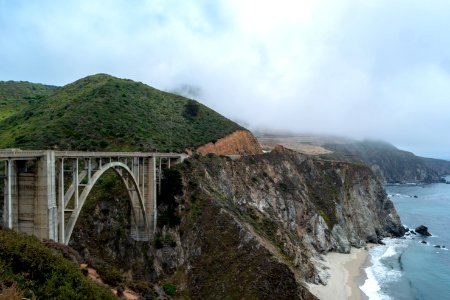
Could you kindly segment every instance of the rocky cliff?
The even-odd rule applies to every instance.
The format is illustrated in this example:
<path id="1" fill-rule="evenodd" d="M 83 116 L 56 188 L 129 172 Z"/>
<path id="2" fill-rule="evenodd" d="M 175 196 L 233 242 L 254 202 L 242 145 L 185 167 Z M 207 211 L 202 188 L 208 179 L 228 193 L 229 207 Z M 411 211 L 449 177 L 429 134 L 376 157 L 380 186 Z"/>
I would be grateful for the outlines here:
<path id="1" fill-rule="evenodd" d="M 70 244 L 97 266 L 106 265 L 127 275 L 120 278 L 122 283 L 135 284 L 143 280 L 148 283 L 147 293 L 164 294 L 162 286 L 169 283 L 177 287 L 174 298 L 203 299 L 243 298 L 248 299 L 316 299 L 305 287 L 305 282 L 326 283 L 328 276 L 321 263 L 321 255 L 330 251 L 349 252 L 351 246 L 362 247 L 368 242 L 378 242 L 383 236 L 399 236 L 403 234 L 403 228 L 391 201 L 387 197 L 381 184 L 368 167 L 343 162 L 316 160 L 293 151 L 279 147 L 270 153 L 243 157 L 236 160 L 214 155 L 196 156 L 165 173 L 165 180 L 159 200 L 158 228 L 154 241 L 150 243 L 135 242 L 129 239 L 129 220 L 123 218 L 125 211 L 131 209 L 124 194 L 116 190 L 114 199 L 102 199 L 103 189 L 112 188 L 107 181 L 103 183 L 74 232 L 75 240 Z"/>
<path id="2" fill-rule="evenodd" d="M 208 143 L 198 148 L 197 148 L 196 152 L 202 155 L 210 153 L 221 155 L 233 155 L 254 154 L 258 154 L 262 153 L 261 147 L 258 141 L 251 132 L 244 130 L 238 130 L 214 142 Z"/>
<path id="3" fill-rule="evenodd" d="M 351 246 L 362 247 L 368 242 L 378 242 L 383 236 L 401 236 L 404 231 L 392 202 L 388 199 L 379 181 L 366 166 L 340 162 L 315 160 L 282 148 L 278 148 L 270 154 L 243 157 L 235 161 L 223 157 L 209 156 L 187 161 L 180 170 L 183 175 L 184 192 L 178 208 L 181 217 L 180 232 L 180 243 L 183 255 L 184 278 L 179 285 L 189 287 L 189 295 L 194 298 L 202 298 L 208 293 L 218 299 L 233 293 L 250 297 L 281 299 L 315 299 L 304 287 L 302 282 L 326 283 L 326 275 L 321 268 L 320 255 L 330 251 L 349 252 Z"/>

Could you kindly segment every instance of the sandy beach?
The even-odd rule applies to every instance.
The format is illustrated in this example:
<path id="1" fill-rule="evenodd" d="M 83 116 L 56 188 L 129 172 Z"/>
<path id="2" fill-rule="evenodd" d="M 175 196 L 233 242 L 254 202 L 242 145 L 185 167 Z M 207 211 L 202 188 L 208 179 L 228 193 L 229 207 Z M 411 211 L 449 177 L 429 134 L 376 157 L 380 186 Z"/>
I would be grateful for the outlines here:
<path id="1" fill-rule="evenodd" d="M 348 300 L 346 299 L 358 300 L 367 299 L 358 286 L 362 284 L 361 276 L 365 275 L 363 268 L 368 258 L 368 250 L 362 249 L 352 248 L 350 254 L 333 253 L 329 253 L 325 256 L 326 264 L 329 268 L 330 277 L 327 286 L 310 284 L 309 287 L 310 291 L 320 299 L 325 300 L 333 299 L 338 300 Z"/>

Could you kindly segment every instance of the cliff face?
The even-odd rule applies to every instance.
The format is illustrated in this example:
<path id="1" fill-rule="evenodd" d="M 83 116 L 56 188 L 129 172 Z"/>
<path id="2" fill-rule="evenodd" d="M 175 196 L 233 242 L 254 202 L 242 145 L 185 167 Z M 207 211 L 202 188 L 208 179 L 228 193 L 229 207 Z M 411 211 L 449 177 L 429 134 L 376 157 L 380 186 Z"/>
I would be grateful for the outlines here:
<path id="1" fill-rule="evenodd" d="M 185 233 L 181 238 L 185 262 L 190 267 L 185 284 L 191 287 L 191 293 L 201 296 L 201 291 L 218 292 L 225 290 L 241 292 L 246 281 L 255 290 L 263 290 L 269 281 L 272 290 L 277 290 L 285 284 L 296 284 L 297 298 L 309 299 L 314 297 L 301 285 L 303 281 L 325 283 L 327 275 L 321 268 L 320 254 L 330 251 L 349 252 L 351 246 L 362 247 L 368 242 L 377 242 L 384 236 L 401 236 L 404 231 L 392 202 L 388 199 L 379 181 L 368 167 L 346 163 L 315 160 L 286 149 L 279 148 L 268 154 L 244 157 L 235 161 L 221 157 L 209 156 L 186 162 L 182 170 L 185 187 L 179 210 L 182 214 L 181 230 Z M 279 294 L 278 299 L 289 296 L 285 294 Z M 235 270 L 241 270 L 238 276 Z"/>
<path id="2" fill-rule="evenodd" d="M 238 130 L 220 139 L 215 142 L 211 142 L 200 147 L 195 151 L 201 155 L 205 155 L 209 153 L 212 153 L 220 155 L 233 155 L 254 154 L 258 154 L 262 153 L 261 147 L 258 141 L 249 131 L 243 130 Z"/>
<path id="3" fill-rule="evenodd" d="M 245 157 L 235 160 L 214 155 L 198 156 L 187 160 L 165 175 L 166 180 L 173 179 L 163 185 L 163 192 L 158 201 L 159 227 L 153 243 L 132 242 L 128 237 L 127 220 L 101 220 L 103 214 L 121 216 L 120 212 L 130 208 L 111 200 L 92 201 L 92 212 L 85 216 L 87 222 L 74 232 L 77 242 L 72 244 L 80 253 L 100 257 L 104 263 L 114 265 L 127 274 L 129 279 L 143 279 L 153 282 L 171 282 L 177 286 L 177 296 L 192 299 L 222 299 L 226 297 L 252 299 L 316 299 L 305 286 L 303 282 L 326 283 L 328 275 L 321 262 L 321 255 L 330 251 L 349 252 L 351 246 L 362 247 L 368 242 L 378 242 L 383 236 L 399 236 L 403 234 L 403 228 L 394 207 L 386 195 L 380 182 L 366 166 L 341 162 L 317 160 L 280 147 L 270 153 Z M 173 188 L 165 192 L 165 186 Z M 121 221 L 126 226 L 117 226 Z"/>

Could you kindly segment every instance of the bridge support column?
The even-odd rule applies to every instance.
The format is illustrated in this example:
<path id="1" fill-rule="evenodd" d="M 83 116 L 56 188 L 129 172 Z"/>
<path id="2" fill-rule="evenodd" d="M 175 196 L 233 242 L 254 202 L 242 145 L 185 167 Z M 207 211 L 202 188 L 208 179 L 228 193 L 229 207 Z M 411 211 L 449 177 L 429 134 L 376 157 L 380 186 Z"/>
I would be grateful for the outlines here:
<path id="1" fill-rule="evenodd" d="M 65 199 L 64 194 L 65 196 L 64 181 L 64 158 L 59 159 L 59 175 L 58 180 L 59 178 L 58 195 L 58 206 L 59 220 L 58 218 L 59 226 L 59 235 L 58 242 L 64 244 L 65 242 Z"/>
<path id="2" fill-rule="evenodd" d="M 5 176 L 6 177 L 4 194 L 5 204 L 4 202 L 3 217 L 4 225 L 6 228 L 13 229 L 14 221 L 14 206 L 16 206 L 17 200 L 17 178 L 16 165 L 15 161 L 10 159 L 6 161 L 6 165 Z"/>
<path id="3" fill-rule="evenodd" d="M 55 175 L 55 156 L 54 151 L 46 151 L 44 156 L 40 157 L 37 161 L 37 194 L 35 200 L 34 211 L 34 235 L 40 239 L 49 239 L 58 241 L 58 230 L 56 198 Z"/>
<path id="4" fill-rule="evenodd" d="M 137 186 L 135 188 L 130 182 L 128 185 L 132 199 L 133 206 L 132 207 L 132 218 L 134 218 L 135 223 L 135 227 L 132 233 L 135 240 L 140 241 L 148 241 L 148 232 L 146 227 L 145 216 L 142 212 L 142 208 L 139 204 L 140 202 L 139 198 L 139 194 L 140 182 L 139 183 L 140 176 L 139 176 L 141 167 L 143 171 L 144 167 L 141 165 L 141 161 L 139 157 L 133 157 L 132 160 L 132 166 L 131 170 L 137 182 L 136 181 Z M 144 164 L 145 159 L 142 159 L 142 164 Z"/>
<path id="5" fill-rule="evenodd" d="M 147 187 L 145 191 L 144 197 L 145 205 L 145 209 L 148 219 L 148 224 L 149 228 L 148 229 L 151 234 L 155 234 L 154 233 L 156 229 L 157 215 L 156 191 L 157 193 L 156 182 L 156 161 L 155 157 L 150 157 L 147 162 L 146 171 L 146 183 Z"/>

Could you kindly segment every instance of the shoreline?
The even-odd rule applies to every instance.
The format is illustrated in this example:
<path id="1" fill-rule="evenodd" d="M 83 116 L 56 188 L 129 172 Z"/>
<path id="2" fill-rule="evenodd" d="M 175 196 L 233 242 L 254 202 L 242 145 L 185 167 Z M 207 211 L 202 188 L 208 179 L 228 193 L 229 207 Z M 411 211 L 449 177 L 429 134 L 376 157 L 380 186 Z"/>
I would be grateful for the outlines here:
<path id="1" fill-rule="evenodd" d="M 341 300 L 345 300 L 349 299 L 354 300 L 367 300 L 368 298 L 362 291 L 359 286 L 363 285 L 367 277 L 364 271 L 365 268 L 370 265 L 369 258 L 369 249 L 375 245 L 370 243 L 366 248 L 352 248 L 349 254 L 331 252 L 324 256 L 325 264 L 329 268 L 328 270 L 330 277 L 326 286 L 320 285 L 308 284 L 309 291 L 322 300 L 332 299 Z"/>

